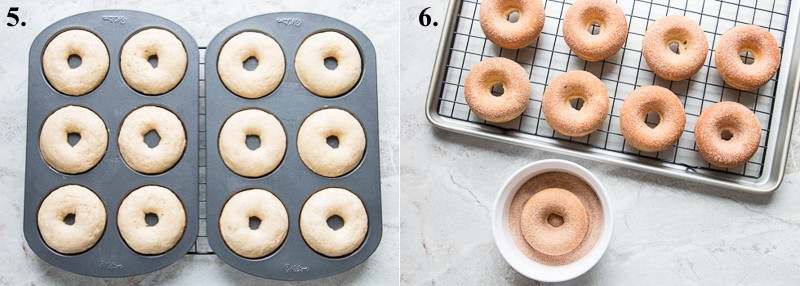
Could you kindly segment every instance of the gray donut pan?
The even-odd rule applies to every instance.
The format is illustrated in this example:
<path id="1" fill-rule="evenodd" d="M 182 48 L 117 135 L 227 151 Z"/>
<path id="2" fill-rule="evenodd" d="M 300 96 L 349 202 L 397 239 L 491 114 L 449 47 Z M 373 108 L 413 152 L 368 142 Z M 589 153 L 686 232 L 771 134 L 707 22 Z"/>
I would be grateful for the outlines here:
<path id="1" fill-rule="evenodd" d="M 310 280 L 341 273 L 365 261 L 377 249 L 382 233 L 381 209 L 376 64 L 375 50 L 368 38 L 355 27 L 333 18 L 314 14 L 290 12 L 260 15 L 240 21 L 221 31 L 209 44 L 206 52 L 205 77 L 207 118 L 207 233 L 209 243 L 217 255 L 233 267 L 250 274 L 266 278 L 284 280 Z M 286 207 L 289 219 L 289 230 L 283 245 L 267 257 L 259 259 L 246 259 L 232 252 L 221 238 L 218 221 L 223 206 L 234 193 L 250 188 L 260 188 L 268 190 L 277 196 Z M 360 165 L 350 173 L 338 178 L 325 178 L 314 173 L 303 164 L 298 155 L 296 143 L 298 129 L 306 117 L 315 111 L 327 107 L 345 108 L 363 124 L 367 141 L 365 153 Z M 365 240 L 356 251 L 343 257 L 330 258 L 317 253 L 306 244 L 299 231 L 299 216 L 304 203 L 314 192 L 329 187 L 341 187 L 351 191 L 361 199 L 368 213 L 369 227 Z M 268 111 L 281 121 L 287 136 L 287 149 L 284 159 L 277 169 L 264 177 L 250 178 L 238 176 L 226 167 L 220 157 L 217 144 L 219 131 L 228 117 L 241 109 L 257 108 Z M 259 99 L 246 99 L 235 95 L 223 85 L 217 72 L 217 59 L 219 51 L 228 39 L 243 31 L 255 31 L 263 33 L 275 39 L 283 50 L 286 68 L 282 82 L 274 92 Z M 360 50 L 362 57 L 362 77 L 354 88 L 340 97 L 330 98 L 319 97 L 306 90 L 299 81 L 295 72 L 294 61 L 297 49 L 308 36 L 323 31 L 337 31 L 349 37 Z"/>
<path id="2" fill-rule="evenodd" d="M 101 277 L 120 277 L 142 274 L 162 268 L 182 258 L 195 242 L 198 231 L 198 168 L 199 52 L 196 42 L 183 28 L 171 21 L 148 13 L 123 10 L 104 10 L 80 14 L 58 21 L 42 31 L 33 42 L 29 56 L 29 75 L 24 220 L 24 234 L 30 248 L 41 258 L 54 266 L 79 274 Z M 183 236 L 173 249 L 161 255 L 141 255 L 129 248 L 119 234 L 116 217 L 119 205 L 125 196 L 134 189 L 147 185 L 159 185 L 171 189 L 183 202 L 187 218 Z M 42 201 L 53 190 L 70 183 L 90 188 L 103 202 L 106 208 L 107 222 L 103 235 L 94 247 L 82 253 L 74 255 L 63 255 L 48 247 L 39 234 L 37 224 L 37 212 Z M 38 145 L 41 126 L 47 117 L 56 110 L 66 105 L 77 105 L 89 108 L 102 118 L 108 129 L 108 147 L 102 160 L 92 169 L 82 174 L 70 175 L 57 172 L 43 161 Z M 171 110 L 182 120 L 186 133 L 187 144 L 181 160 L 167 172 L 155 175 L 144 175 L 130 169 L 120 156 L 117 140 L 122 121 L 129 112 L 142 105 L 156 105 Z M 146 96 L 130 88 L 122 78 L 119 61 L 120 50 L 127 39 L 136 32 L 149 27 L 157 27 L 171 31 L 183 42 L 188 58 L 187 69 L 184 77 L 174 89 L 162 95 Z M 52 38 L 67 29 L 84 29 L 97 35 L 105 44 L 109 53 L 110 64 L 106 78 L 93 92 L 80 96 L 64 95 L 52 88 L 43 74 L 41 60 L 44 49 Z"/>

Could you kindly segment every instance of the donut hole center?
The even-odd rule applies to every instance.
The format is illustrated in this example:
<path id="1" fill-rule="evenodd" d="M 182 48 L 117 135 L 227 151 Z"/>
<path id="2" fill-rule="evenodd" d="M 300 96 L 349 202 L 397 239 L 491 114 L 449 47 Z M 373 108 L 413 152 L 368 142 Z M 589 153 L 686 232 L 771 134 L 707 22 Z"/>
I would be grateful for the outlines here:
<path id="1" fill-rule="evenodd" d="M 331 147 L 334 149 L 337 149 L 339 145 L 339 140 L 337 136 L 333 135 L 326 138 L 326 143 Z"/>
<path id="2" fill-rule="evenodd" d="M 645 124 L 652 129 L 656 128 L 660 123 L 661 119 L 661 118 L 660 114 L 656 111 L 649 111 L 645 116 Z"/>
<path id="3" fill-rule="evenodd" d="M 324 64 L 327 69 L 331 70 L 335 70 L 338 66 L 338 61 L 336 58 L 332 57 L 326 57 L 324 60 Z"/>
<path id="4" fill-rule="evenodd" d="M 249 228 L 252 230 L 257 230 L 260 228 L 261 220 L 261 219 L 255 216 L 250 216 L 249 219 Z"/>
<path id="5" fill-rule="evenodd" d="M 492 86 L 490 92 L 492 95 L 498 97 L 503 95 L 505 91 L 502 83 L 497 83 Z"/>
<path id="6" fill-rule="evenodd" d="M 677 55 L 680 55 L 682 47 L 688 43 L 684 41 L 681 45 L 681 42 L 675 41 L 673 41 L 668 44 L 670 51 Z"/>
<path id="7" fill-rule="evenodd" d="M 344 226 L 344 222 L 343 218 L 338 215 L 333 215 L 326 220 L 327 224 L 331 229 L 336 230 L 340 229 Z"/>
<path id="8" fill-rule="evenodd" d="M 158 56 L 156 55 L 152 55 L 148 57 L 147 60 L 153 69 L 157 68 L 158 64 Z"/>
<path id="9" fill-rule="evenodd" d="M 754 55 L 752 52 L 753 51 L 746 50 L 742 50 L 744 51 L 740 51 L 740 57 L 742 61 L 745 65 L 749 65 L 753 64 L 755 60 Z"/>
<path id="10" fill-rule="evenodd" d="M 67 134 L 67 140 L 69 145 L 73 147 L 78 144 L 81 139 L 81 137 L 80 133 L 72 132 L 71 132 Z"/>
<path id="11" fill-rule="evenodd" d="M 261 141 L 259 136 L 253 135 L 247 135 L 245 139 L 245 143 L 248 148 L 248 149 L 253 150 L 259 149 L 261 145 Z"/>
<path id="12" fill-rule="evenodd" d="M 550 226 L 555 227 L 559 227 L 563 225 L 564 224 L 564 220 L 562 216 L 554 213 L 551 214 L 547 216 L 547 222 Z"/>
<path id="13" fill-rule="evenodd" d="M 516 23 L 518 22 L 520 17 L 520 13 L 518 11 L 514 10 L 512 10 L 506 17 L 509 22 L 512 23 Z"/>
<path id="14" fill-rule="evenodd" d="M 249 57 L 245 60 L 243 62 L 243 68 L 248 71 L 252 71 L 256 69 L 257 68 L 259 63 L 257 59 L 256 58 L 251 56 L 252 57 Z"/>
<path id="15" fill-rule="evenodd" d="M 587 29 L 589 33 L 593 35 L 597 35 L 600 34 L 601 30 L 601 24 L 596 22 L 592 22 L 588 29 Z"/>
<path id="16" fill-rule="evenodd" d="M 723 130 L 720 135 L 722 140 L 728 141 L 732 139 L 733 137 L 733 133 L 729 130 L 725 129 L 727 130 Z"/>
<path id="17" fill-rule="evenodd" d="M 70 54 L 68 58 L 68 64 L 71 69 L 75 69 L 79 67 L 82 63 L 82 58 L 78 55 L 74 54 Z"/>
<path id="18" fill-rule="evenodd" d="M 570 106 L 574 109 L 580 111 L 582 108 L 585 102 L 585 101 L 583 98 L 579 97 L 574 97 L 570 99 L 569 100 Z"/>
<path id="19" fill-rule="evenodd" d="M 157 214 L 150 212 L 149 212 L 145 214 L 145 221 L 148 227 L 151 227 L 157 225 L 159 221 L 158 216 Z"/>
<path id="20" fill-rule="evenodd" d="M 143 139 L 144 143 L 151 149 L 156 147 L 159 145 L 161 138 L 157 131 L 153 130 L 151 130 L 144 134 Z"/>
<path id="21" fill-rule="evenodd" d="M 73 225 L 75 222 L 75 215 L 74 213 L 70 213 L 66 215 L 63 220 L 66 225 Z"/>

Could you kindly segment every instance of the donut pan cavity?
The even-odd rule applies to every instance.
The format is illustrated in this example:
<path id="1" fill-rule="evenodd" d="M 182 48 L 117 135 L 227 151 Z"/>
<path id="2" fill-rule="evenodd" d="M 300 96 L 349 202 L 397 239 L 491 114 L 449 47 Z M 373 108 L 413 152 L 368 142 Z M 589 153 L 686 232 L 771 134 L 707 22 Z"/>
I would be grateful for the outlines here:
<path id="1" fill-rule="evenodd" d="M 265 14 L 242 20 L 222 30 L 208 45 L 205 64 L 207 171 L 206 209 L 208 242 L 216 254 L 233 267 L 253 275 L 277 280 L 307 280 L 329 276 L 343 272 L 365 261 L 377 248 L 382 234 L 377 97 L 376 58 L 374 47 L 366 36 L 354 27 L 339 20 L 315 14 L 290 12 Z M 220 234 L 218 222 L 223 205 L 234 193 L 251 188 L 267 189 L 281 200 L 288 212 L 289 228 L 285 241 L 275 252 L 261 259 L 247 259 L 236 254 L 227 247 Z M 315 111 L 328 107 L 337 107 L 347 110 L 359 120 L 366 134 L 366 149 L 361 163 L 350 173 L 338 178 L 325 178 L 314 173 L 305 166 L 299 157 L 296 144 L 298 131 L 305 118 Z M 303 204 L 314 192 L 328 187 L 340 187 L 349 190 L 361 199 L 367 211 L 369 226 L 365 240 L 356 251 L 343 257 L 330 258 L 317 253 L 306 244 L 300 233 L 299 218 Z M 271 173 L 261 178 L 248 178 L 239 176 L 228 169 L 220 157 L 217 143 L 220 130 L 227 118 L 236 112 L 250 107 L 268 111 L 279 119 L 285 130 L 287 138 L 287 149 L 283 162 Z M 217 59 L 221 48 L 230 38 L 244 31 L 261 32 L 275 39 L 283 50 L 286 68 L 282 81 L 274 92 L 259 99 L 244 99 L 230 92 L 221 81 L 217 72 Z M 295 72 L 294 61 L 296 52 L 302 42 L 310 35 L 325 31 L 337 31 L 349 37 L 360 50 L 362 58 L 362 75 L 356 86 L 342 96 L 331 98 L 317 97 L 302 86 Z"/>
<path id="2" fill-rule="evenodd" d="M 195 242 L 198 232 L 198 165 L 199 51 L 196 43 L 189 33 L 172 21 L 147 13 L 123 10 L 104 10 L 80 14 L 60 20 L 42 31 L 32 43 L 29 56 L 29 74 L 24 223 L 24 234 L 30 248 L 41 258 L 54 266 L 79 274 L 101 277 L 119 277 L 137 275 L 153 271 L 171 264 L 185 255 Z M 170 189 L 181 199 L 186 213 L 186 225 L 182 238 L 170 251 L 159 255 L 141 255 L 129 248 L 119 234 L 116 217 L 120 203 L 131 191 L 145 185 L 159 185 Z M 94 246 L 85 252 L 73 255 L 63 255 L 49 248 L 42 239 L 37 226 L 37 214 L 40 204 L 51 191 L 68 184 L 80 185 L 90 189 L 102 200 L 106 208 L 107 222 L 102 237 Z M 70 175 L 57 172 L 46 164 L 41 156 L 38 143 L 42 124 L 51 113 L 67 105 L 76 105 L 89 108 L 100 116 L 108 129 L 108 147 L 102 160 L 93 168 L 82 174 Z M 120 156 L 117 140 L 123 119 L 133 110 L 143 105 L 156 105 L 170 110 L 182 120 L 186 134 L 186 148 L 180 161 L 166 172 L 154 175 L 144 175 L 129 168 Z M 144 28 L 161 28 L 172 32 L 183 42 L 188 58 L 186 73 L 178 85 L 167 93 L 156 96 L 143 95 L 128 86 L 121 75 L 119 57 L 122 46 L 129 37 Z M 62 95 L 49 84 L 42 71 L 41 57 L 49 41 L 61 32 L 69 29 L 85 29 L 97 35 L 105 44 L 109 53 L 109 70 L 105 79 L 94 91 L 81 96 Z"/>

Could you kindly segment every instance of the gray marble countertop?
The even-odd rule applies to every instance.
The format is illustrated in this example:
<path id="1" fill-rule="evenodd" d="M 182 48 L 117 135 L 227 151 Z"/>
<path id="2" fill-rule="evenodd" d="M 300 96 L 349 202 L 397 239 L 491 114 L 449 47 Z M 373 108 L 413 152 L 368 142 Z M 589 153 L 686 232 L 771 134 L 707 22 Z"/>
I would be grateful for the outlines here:
<path id="1" fill-rule="evenodd" d="M 771 195 L 752 195 L 684 181 L 622 167 L 487 140 L 436 129 L 425 119 L 425 99 L 442 27 L 420 27 L 417 18 L 422 8 L 431 7 L 428 13 L 442 24 L 444 20 L 447 1 L 406 1 L 401 8 L 401 168 L 401 284 L 480 285 L 511 284 L 536 284 L 508 266 L 495 246 L 491 229 L 491 210 L 497 191 L 508 176 L 530 162 L 548 158 L 558 158 L 573 161 L 589 169 L 605 184 L 612 203 L 615 223 L 611 242 L 607 252 L 591 271 L 568 283 L 577 285 L 598 284 L 624 285 L 749 284 L 768 285 L 794 283 L 800 280 L 800 187 L 800 121 L 795 121 L 785 177 L 782 186 Z"/>
<path id="2" fill-rule="evenodd" d="M 0 218 L 0 249 L 4 262 L 0 264 L 0 285 L 45 284 L 95 285 L 100 284 L 154 284 L 211 285 L 232 284 L 241 285 L 262 284 L 275 282 L 248 275 L 229 266 L 214 255 L 199 255 L 187 256 L 170 266 L 152 273 L 133 277 L 116 279 L 101 279 L 77 275 L 54 267 L 40 259 L 28 248 L 22 233 L 24 185 L 25 150 L 28 60 L 30 44 L 40 31 L 57 20 L 82 12 L 104 9 L 131 9 L 152 13 L 169 19 L 184 27 L 202 47 L 218 32 L 228 25 L 245 18 L 266 13 L 284 11 L 303 11 L 331 16 L 345 21 L 362 30 L 374 44 L 378 57 L 378 80 L 381 141 L 381 173 L 383 208 L 383 236 L 379 248 L 366 262 L 349 271 L 329 278 L 313 281 L 308 284 L 353 284 L 374 285 L 397 279 L 399 272 L 397 251 L 399 244 L 398 231 L 399 165 L 398 124 L 398 60 L 397 1 L 349 1 L 345 2 L 323 1 L 210 1 L 201 5 L 193 1 L 163 1 L 156 3 L 144 1 L 102 1 L 78 0 L 65 2 L 5 1 L 0 7 L 5 13 L 9 6 L 20 7 L 19 15 L 26 27 L 0 27 L 0 63 L 0 127 L 0 161 L 5 162 L 0 168 L 0 209 L 7 210 Z"/>

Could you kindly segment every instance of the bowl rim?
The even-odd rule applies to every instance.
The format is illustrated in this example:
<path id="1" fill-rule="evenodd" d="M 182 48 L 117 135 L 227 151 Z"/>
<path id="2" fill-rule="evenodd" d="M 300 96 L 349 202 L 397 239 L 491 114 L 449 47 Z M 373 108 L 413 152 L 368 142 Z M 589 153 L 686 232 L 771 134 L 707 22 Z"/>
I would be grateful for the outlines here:
<path id="1" fill-rule="evenodd" d="M 612 235 L 613 225 L 613 219 L 612 208 L 606 191 L 603 185 L 597 177 L 587 169 L 577 163 L 560 159 L 545 159 L 530 163 L 519 169 L 506 180 L 500 189 L 495 199 L 492 214 L 492 230 L 496 245 L 506 262 L 522 275 L 535 280 L 545 282 L 560 282 L 573 279 L 587 272 L 598 262 L 607 249 Z M 574 262 L 565 265 L 557 266 L 546 265 L 535 261 L 525 256 L 519 248 L 515 245 L 508 226 L 508 209 L 513 197 L 522 185 L 535 176 L 552 171 L 558 171 L 572 174 L 582 179 L 593 189 L 601 203 L 603 211 L 604 223 L 601 235 L 597 242 L 585 256 Z"/>

